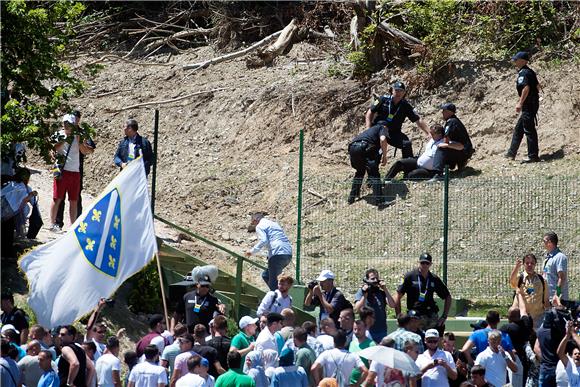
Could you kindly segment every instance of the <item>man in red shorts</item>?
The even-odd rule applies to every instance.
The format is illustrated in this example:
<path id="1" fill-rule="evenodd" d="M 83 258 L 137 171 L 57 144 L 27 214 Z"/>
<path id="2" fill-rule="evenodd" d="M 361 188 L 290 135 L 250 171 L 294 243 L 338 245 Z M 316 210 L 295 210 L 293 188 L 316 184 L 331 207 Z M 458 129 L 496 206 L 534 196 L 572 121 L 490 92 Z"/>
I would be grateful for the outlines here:
<path id="1" fill-rule="evenodd" d="M 58 133 L 58 141 L 54 147 L 56 153 L 65 157 L 64 161 L 64 165 L 61 169 L 62 172 L 60 177 L 54 179 L 53 190 L 53 200 L 50 213 L 51 219 L 51 231 L 60 231 L 60 227 L 56 222 L 56 218 L 59 205 L 64 199 L 66 194 L 69 200 L 69 211 L 71 224 L 74 223 L 78 215 L 77 204 L 80 193 L 80 154 L 87 155 L 92 153 L 93 149 L 81 140 L 78 134 L 73 134 L 76 122 L 76 118 L 73 114 L 68 114 L 63 117 L 63 130 Z M 69 136 L 73 136 L 72 141 Z"/>

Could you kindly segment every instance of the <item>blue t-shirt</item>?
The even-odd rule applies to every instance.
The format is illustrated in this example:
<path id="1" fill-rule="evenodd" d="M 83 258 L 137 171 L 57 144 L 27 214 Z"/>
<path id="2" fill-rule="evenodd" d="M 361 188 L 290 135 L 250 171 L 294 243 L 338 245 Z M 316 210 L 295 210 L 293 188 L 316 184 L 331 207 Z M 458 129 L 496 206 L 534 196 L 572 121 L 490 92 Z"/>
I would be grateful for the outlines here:
<path id="1" fill-rule="evenodd" d="M 54 370 L 49 370 L 44 373 L 39 380 L 38 385 L 37 387 L 59 387 L 60 385 L 60 380 L 58 374 L 53 371 Z"/>
<path id="2" fill-rule="evenodd" d="M 6 357 L 0 357 L 0 385 L 3 387 L 9 387 L 13 386 L 16 387 L 21 377 L 20 372 L 16 363 L 13 359 Z"/>
<path id="3" fill-rule="evenodd" d="M 491 328 L 485 328 L 483 329 L 477 330 L 470 335 L 469 339 L 474 343 L 476 357 L 480 353 L 484 351 L 488 346 L 488 334 L 491 330 Z M 513 351 L 513 345 L 511 339 L 507 333 L 500 331 L 502 336 L 501 345 L 505 351 Z"/>
<path id="4" fill-rule="evenodd" d="M 369 331 L 373 340 L 378 343 L 387 335 L 387 317 L 386 313 L 387 303 L 385 291 L 378 289 L 370 292 L 366 300 L 365 304 L 373 309 L 375 314 L 375 322 L 369 329 Z M 363 295 L 362 289 L 359 289 L 355 296 L 355 303 L 362 299 Z"/>

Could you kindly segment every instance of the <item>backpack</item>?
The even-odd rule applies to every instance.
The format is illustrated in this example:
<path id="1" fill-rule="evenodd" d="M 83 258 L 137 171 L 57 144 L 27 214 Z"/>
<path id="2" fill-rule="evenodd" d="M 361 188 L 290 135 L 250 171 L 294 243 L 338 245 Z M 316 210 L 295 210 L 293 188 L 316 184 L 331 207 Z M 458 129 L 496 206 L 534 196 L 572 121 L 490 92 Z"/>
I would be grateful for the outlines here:
<path id="1" fill-rule="evenodd" d="M 518 280 L 518 289 L 523 283 L 524 274 L 522 273 L 520 273 Z M 539 279 L 540 277 L 540 281 L 542 284 L 542 292 L 544 292 L 545 285 L 545 281 L 542 275 L 538 275 Z"/>
<path id="2" fill-rule="evenodd" d="M 336 362 L 336 359 L 332 358 L 335 365 L 336 366 L 331 378 L 333 378 L 337 381 L 337 385 L 340 387 L 345 387 L 349 385 L 349 380 L 344 381 L 344 377 L 341 371 L 342 370 L 342 366 L 345 360 L 349 353 L 347 352 L 339 363 Z"/>

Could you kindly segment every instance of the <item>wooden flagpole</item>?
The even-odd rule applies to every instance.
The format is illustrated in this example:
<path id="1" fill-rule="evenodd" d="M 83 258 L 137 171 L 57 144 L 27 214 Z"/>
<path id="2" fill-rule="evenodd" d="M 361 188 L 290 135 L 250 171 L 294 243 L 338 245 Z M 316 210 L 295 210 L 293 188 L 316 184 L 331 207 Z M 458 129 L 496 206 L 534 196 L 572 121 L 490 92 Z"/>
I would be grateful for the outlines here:
<path id="1" fill-rule="evenodd" d="M 162 300 L 163 302 L 164 314 L 166 322 L 166 327 L 169 331 L 170 329 L 168 311 L 165 294 L 161 268 L 160 261 L 158 254 L 156 252 L 155 256 L 157 263 L 158 272 L 161 290 Z"/>

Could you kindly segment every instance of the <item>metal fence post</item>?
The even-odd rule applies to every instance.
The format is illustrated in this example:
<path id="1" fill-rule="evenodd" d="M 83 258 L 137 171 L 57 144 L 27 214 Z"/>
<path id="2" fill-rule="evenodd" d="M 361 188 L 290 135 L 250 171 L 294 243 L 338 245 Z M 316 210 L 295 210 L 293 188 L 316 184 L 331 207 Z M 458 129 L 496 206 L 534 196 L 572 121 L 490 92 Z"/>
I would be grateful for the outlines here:
<path id="1" fill-rule="evenodd" d="M 157 158 L 158 142 L 158 137 L 159 115 L 159 110 L 157 109 L 155 110 L 154 129 L 154 137 L 153 160 L 152 170 L 151 201 L 151 209 L 153 214 L 155 214 L 156 185 Z"/>
<path id="2" fill-rule="evenodd" d="M 241 305 L 241 296 L 242 284 L 243 258 L 239 257 L 237 259 L 236 277 L 235 290 L 234 301 L 235 305 L 234 308 L 236 322 L 240 319 Z"/>
<path id="3" fill-rule="evenodd" d="M 299 285 L 301 282 L 301 272 L 300 268 L 301 262 L 301 228 L 302 206 L 303 184 L 303 156 L 304 148 L 303 150 L 304 140 L 304 130 L 300 128 L 299 137 L 299 161 L 298 182 L 297 215 L 296 258 L 296 280 Z"/>
<path id="4" fill-rule="evenodd" d="M 449 209 L 448 205 L 449 195 L 449 168 L 446 164 L 444 172 L 444 183 L 443 206 L 443 246 L 442 269 L 442 279 L 445 284 L 447 284 L 447 280 L 448 248 L 448 230 L 449 222 L 448 215 Z"/>

